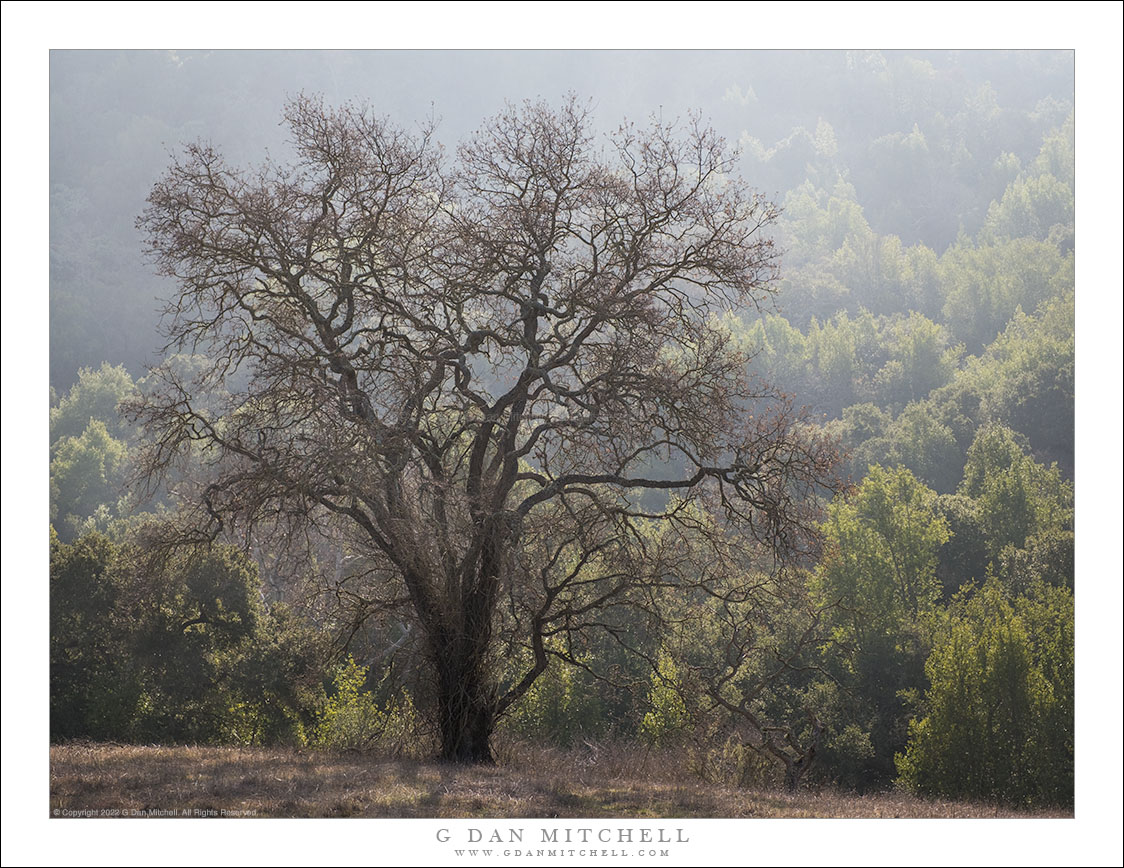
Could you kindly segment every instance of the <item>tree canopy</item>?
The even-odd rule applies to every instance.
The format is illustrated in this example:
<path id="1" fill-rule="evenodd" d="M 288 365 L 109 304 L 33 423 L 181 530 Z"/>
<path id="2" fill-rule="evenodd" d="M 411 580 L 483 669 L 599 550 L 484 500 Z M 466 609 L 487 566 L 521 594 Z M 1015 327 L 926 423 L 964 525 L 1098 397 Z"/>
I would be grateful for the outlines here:
<path id="1" fill-rule="evenodd" d="M 210 531 L 257 532 L 279 520 L 342 528 L 378 580 L 363 592 L 408 602 L 426 634 L 445 758 L 487 760 L 494 722 L 547 668 L 546 638 L 597 621 L 589 614 L 627 598 L 641 605 L 644 585 L 667 580 L 675 559 L 655 557 L 635 531 L 637 519 L 674 521 L 686 503 L 703 500 L 776 556 L 800 555 L 815 532 L 817 486 L 830 483 L 835 451 L 777 394 L 748 375 L 747 359 L 716 319 L 730 307 L 758 304 L 773 288 L 777 255 L 766 232 L 777 210 L 731 175 L 733 157 L 715 134 L 693 119 L 682 131 L 656 120 L 645 130 L 626 124 L 604 144 L 594 142 L 587 110 L 572 97 L 557 110 L 539 102 L 508 108 L 458 149 L 456 163 L 448 166 L 427 127 L 410 135 L 356 105 L 332 109 L 301 97 L 285 111 L 297 160 L 246 171 L 230 168 L 211 146 L 192 145 L 155 186 L 140 224 L 163 271 L 180 282 L 166 320 L 171 347 L 202 351 L 209 361 L 188 380 L 171 364 L 156 370 L 131 411 L 148 426 L 147 473 L 163 474 L 185 458 L 195 461 L 201 516 Z M 511 684 L 496 684 L 494 658 L 504 632 L 532 652 L 528 670 Z M 511 604 L 504 624 L 499 603 L 505 594 Z"/>

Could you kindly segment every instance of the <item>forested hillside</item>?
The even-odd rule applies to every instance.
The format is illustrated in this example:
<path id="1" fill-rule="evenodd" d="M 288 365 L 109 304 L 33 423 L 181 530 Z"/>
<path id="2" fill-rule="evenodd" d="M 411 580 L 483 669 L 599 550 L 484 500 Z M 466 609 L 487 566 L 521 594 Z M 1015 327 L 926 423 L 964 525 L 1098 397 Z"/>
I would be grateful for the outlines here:
<path id="1" fill-rule="evenodd" d="M 331 516 L 314 520 L 262 505 L 248 524 L 221 524 L 208 540 L 196 530 L 226 504 L 214 486 L 215 453 L 195 445 L 154 484 L 153 438 L 169 436 L 145 403 L 171 382 L 211 385 L 198 410 L 264 453 L 274 429 L 238 427 L 259 405 L 222 417 L 224 402 L 252 384 L 244 368 L 215 384 L 216 344 L 176 350 L 159 376 L 158 298 L 175 299 L 176 288 L 140 252 L 156 236 L 145 199 L 187 141 L 208 140 L 236 167 L 292 158 L 281 116 L 287 95 L 322 93 L 329 107 L 357 97 L 404 126 L 421 122 L 432 98 L 445 118 L 433 134 L 451 152 L 508 98 L 594 96 L 595 135 L 655 112 L 669 123 L 694 108 L 740 152 L 735 171 L 779 210 L 767 224 L 779 272 L 759 301 L 715 312 L 689 341 L 636 350 L 688 379 L 709 341 L 738 356 L 769 398 L 793 408 L 785 448 L 828 443 L 839 455 L 831 480 L 824 474 L 808 542 L 774 558 L 726 512 L 659 489 L 659 482 L 695 470 L 683 456 L 645 457 L 655 494 L 620 494 L 629 529 L 608 543 L 611 508 L 589 515 L 580 506 L 523 526 L 528 585 L 502 584 L 491 627 L 490 690 L 519 697 L 496 714 L 496 737 L 561 747 L 618 740 L 678 752 L 700 778 L 738 786 L 830 784 L 865 792 L 900 784 L 922 793 L 1037 807 L 1074 803 L 1074 69 L 1072 52 L 837 52 L 714 52 L 690 56 L 695 72 L 680 79 L 666 54 L 545 54 L 536 66 L 522 53 L 422 57 L 405 53 L 54 52 L 51 89 L 51 736 L 148 743 L 289 744 L 431 755 L 441 739 L 427 628 L 394 570 L 409 570 L 356 546 Z M 517 486 L 548 485 L 529 448 Z M 444 74 L 485 95 L 455 103 Z M 607 535 L 580 550 L 554 540 L 593 531 Z M 518 74 L 519 93 L 496 92 L 495 80 Z"/>

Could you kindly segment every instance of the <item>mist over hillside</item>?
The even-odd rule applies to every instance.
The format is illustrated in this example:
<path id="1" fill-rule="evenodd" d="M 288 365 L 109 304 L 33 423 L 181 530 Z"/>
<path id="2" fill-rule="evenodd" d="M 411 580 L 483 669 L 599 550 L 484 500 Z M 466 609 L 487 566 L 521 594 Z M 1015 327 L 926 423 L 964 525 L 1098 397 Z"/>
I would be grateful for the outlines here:
<path id="1" fill-rule="evenodd" d="M 780 201 L 807 181 L 829 193 L 842 178 L 874 231 L 943 252 L 959 231 L 978 232 L 990 204 L 1037 154 L 1047 131 L 1064 124 L 1073 102 L 1073 60 L 1069 52 L 633 51 L 54 51 L 50 55 L 51 384 L 59 391 L 71 386 L 80 367 L 122 362 L 136 376 L 155 358 L 159 301 L 171 291 L 153 275 L 134 225 L 152 185 L 172 154 L 195 140 L 214 142 L 233 166 L 286 157 L 286 134 L 279 121 L 285 100 L 300 93 L 320 94 L 329 105 L 361 100 L 406 128 L 439 117 L 438 138 L 449 150 L 506 103 L 541 97 L 556 102 L 568 91 L 592 102 L 597 123 L 607 132 L 626 119 L 643 124 L 653 113 L 669 120 L 697 112 L 743 152 L 742 171 L 749 183 Z"/>

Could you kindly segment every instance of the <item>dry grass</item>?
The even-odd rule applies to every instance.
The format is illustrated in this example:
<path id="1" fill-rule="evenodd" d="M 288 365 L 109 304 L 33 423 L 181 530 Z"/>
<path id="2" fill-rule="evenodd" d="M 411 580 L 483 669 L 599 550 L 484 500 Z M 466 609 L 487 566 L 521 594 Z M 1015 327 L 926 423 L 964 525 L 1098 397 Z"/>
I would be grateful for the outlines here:
<path id="1" fill-rule="evenodd" d="M 826 817 L 849 818 L 903 817 L 924 818 L 1045 816 L 1073 816 L 1063 812 L 1022 813 L 992 806 L 925 800 L 898 793 L 862 797 L 830 791 L 792 795 L 778 791 L 753 791 L 703 782 L 668 763 L 668 758 L 631 747 L 591 746 L 568 752 L 507 745 L 496 767 L 464 767 L 406 759 L 302 750 L 201 747 L 145 747 L 78 743 L 51 747 L 50 810 L 58 815 L 81 810 L 117 811 L 129 816 L 155 810 L 177 810 L 182 816 L 204 811 L 250 812 L 257 817 L 511 818 L 602 817 Z"/>

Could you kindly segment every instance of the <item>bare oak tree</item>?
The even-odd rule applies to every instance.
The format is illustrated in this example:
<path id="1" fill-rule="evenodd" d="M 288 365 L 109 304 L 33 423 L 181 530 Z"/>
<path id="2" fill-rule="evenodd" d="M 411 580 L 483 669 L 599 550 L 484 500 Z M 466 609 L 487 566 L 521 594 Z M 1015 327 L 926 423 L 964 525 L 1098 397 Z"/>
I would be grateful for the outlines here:
<path id="1" fill-rule="evenodd" d="M 328 521 L 368 558 L 382 587 L 406 601 L 428 647 L 443 757 L 488 762 L 493 725 L 547 667 L 555 638 L 598 623 L 598 613 L 625 600 L 642 604 L 647 586 L 690 573 L 672 552 L 652 552 L 639 524 L 675 520 L 687 503 L 704 502 L 725 524 L 779 554 L 800 553 L 814 522 L 816 487 L 829 478 L 835 455 L 780 397 L 755 382 L 717 317 L 727 310 L 758 304 L 771 293 L 778 257 L 765 232 L 777 210 L 734 177 L 733 157 L 715 133 L 692 121 L 682 131 L 656 121 L 644 131 L 627 125 L 598 145 L 586 110 L 572 97 L 556 110 L 541 103 L 510 107 L 459 148 L 450 166 L 426 127 L 411 135 L 359 106 L 330 109 L 301 97 L 285 111 L 296 155 L 293 163 L 237 171 L 208 146 L 191 146 L 155 185 L 140 223 L 163 272 L 179 281 L 166 315 L 169 348 L 202 354 L 192 369 L 164 364 L 134 408 L 150 436 L 146 468 L 155 478 L 192 454 L 210 534 L 267 520 Z M 503 684 L 495 677 L 495 658 L 517 646 L 525 651 L 526 672 Z"/>

